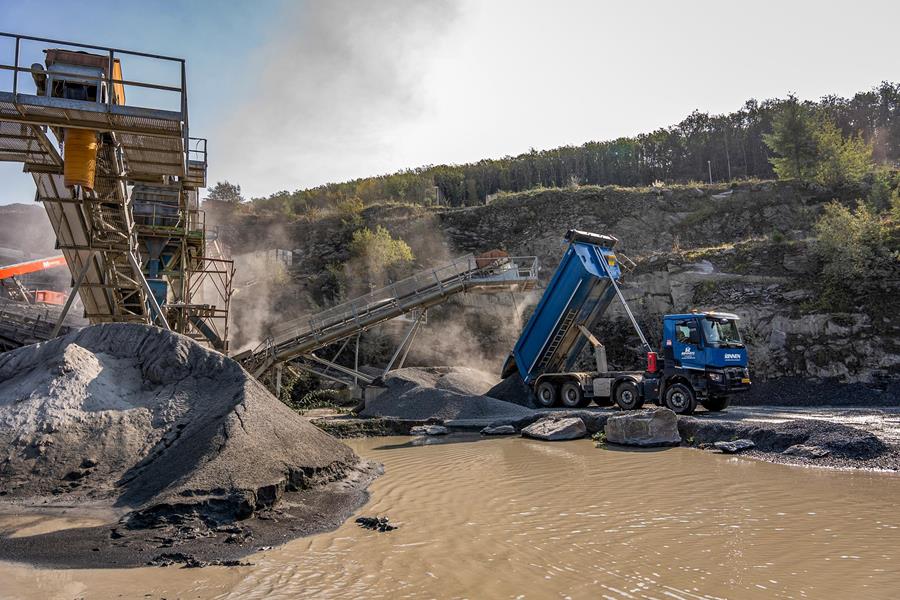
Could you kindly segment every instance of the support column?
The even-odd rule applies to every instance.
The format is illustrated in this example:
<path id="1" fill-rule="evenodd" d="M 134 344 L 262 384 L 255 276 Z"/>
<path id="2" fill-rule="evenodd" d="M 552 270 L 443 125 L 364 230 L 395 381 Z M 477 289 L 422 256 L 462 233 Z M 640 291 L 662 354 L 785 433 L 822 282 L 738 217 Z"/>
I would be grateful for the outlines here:
<path id="1" fill-rule="evenodd" d="M 56 324 L 51 334 L 52 339 L 57 337 L 67 314 L 77 294 L 95 255 L 95 251 L 88 252 L 88 254 L 75 280 L 71 291 L 66 301 Z"/>

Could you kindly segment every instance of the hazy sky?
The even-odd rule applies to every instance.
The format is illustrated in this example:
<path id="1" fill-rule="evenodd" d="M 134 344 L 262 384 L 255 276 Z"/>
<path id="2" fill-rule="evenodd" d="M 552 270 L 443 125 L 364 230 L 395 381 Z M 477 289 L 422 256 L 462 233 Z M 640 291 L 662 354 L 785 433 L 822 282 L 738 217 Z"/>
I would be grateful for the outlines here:
<path id="1" fill-rule="evenodd" d="M 226 179 L 240 184 L 248 197 L 430 164 L 454 163 L 635 134 L 676 123 L 694 109 L 717 113 L 735 110 L 748 98 L 784 97 L 789 91 L 811 100 L 830 93 L 850 95 L 885 80 L 900 81 L 897 41 L 900 2 L 858 0 L 854 2 L 796 1 L 715 2 L 711 1 L 468 0 L 192 1 L 63 1 L 0 0 L 0 30 L 72 40 L 185 57 L 188 65 L 191 135 L 210 138 L 209 181 Z M 21 174 L 21 165 L 0 164 L 0 203 L 32 201 L 34 190 L 30 177 Z M 11 45 L 0 44 L 2 63 L 12 62 Z M 125 77 L 138 71 L 125 63 Z"/>

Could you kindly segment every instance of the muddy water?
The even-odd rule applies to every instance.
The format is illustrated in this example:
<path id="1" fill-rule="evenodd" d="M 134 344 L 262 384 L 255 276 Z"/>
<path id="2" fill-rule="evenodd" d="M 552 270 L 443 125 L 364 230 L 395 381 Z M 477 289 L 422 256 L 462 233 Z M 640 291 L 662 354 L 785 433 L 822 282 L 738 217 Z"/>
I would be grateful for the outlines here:
<path id="1" fill-rule="evenodd" d="M 629 452 L 595 449 L 591 442 L 545 443 L 514 438 L 412 447 L 404 437 L 350 441 L 357 452 L 385 463 L 387 474 L 372 485 L 372 500 L 360 514 L 389 516 L 401 529 L 383 534 L 360 529 L 352 520 L 333 532 L 299 540 L 250 557 L 253 567 L 234 568 L 49 571 L 11 565 L 0 566 L 0 597 L 329 598 L 647 598 L 695 600 L 699 598 L 895 598 L 900 592 L 900 477 L 894 475 L 805 469 L 740 459 L 680 448 L 649 452 Z"/>

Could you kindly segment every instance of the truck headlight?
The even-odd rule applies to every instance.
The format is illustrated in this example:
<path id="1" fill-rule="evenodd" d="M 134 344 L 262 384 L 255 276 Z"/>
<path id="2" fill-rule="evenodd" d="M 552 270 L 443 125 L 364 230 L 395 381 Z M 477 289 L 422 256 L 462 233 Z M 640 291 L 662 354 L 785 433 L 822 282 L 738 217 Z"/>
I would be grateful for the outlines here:
<path id="1" fill-rule="evenodd" d="M 720 382 L 723 380 L 723 376 L 721 373 L 709 372 L 708 375 L 709 379 L 716 382 Z"/>

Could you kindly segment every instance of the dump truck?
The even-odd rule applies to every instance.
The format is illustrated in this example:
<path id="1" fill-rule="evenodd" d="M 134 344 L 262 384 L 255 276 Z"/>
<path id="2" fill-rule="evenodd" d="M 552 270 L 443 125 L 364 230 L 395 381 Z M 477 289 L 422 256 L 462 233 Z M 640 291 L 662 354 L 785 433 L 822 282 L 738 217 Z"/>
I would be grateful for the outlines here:
<path id="1" fill-rule="evenodd" d="M 615 404 L 624 410 L 639 409 L 647 402 L 665 406 L 679 414 L 691 414 L 700 405 L 713 412 L 727 408 L 731 395 L 750 389 L 747 350 L 740 337 L 737 315 L 715 311 L 668 314 L 663 317 L 661 351 L 652 349 L 623 295 L 618 282 L 622 276 L 622 267 L 613 249 L 618 241 L 614 236 L 571 230 L 565 236 L 568 248 L 503 367 L 502 375 L 504 379 L 518 372 L 525 384 L 531 388 L 539 405 L 548 407 L 560 404 L 568 408 L 583 407 L 592 401 L 601 406 Z M 615 371 L 608 368 L 605 346 L 593 335 L 592 330 L 618 296 L 645 352 L 646 362 L 644 371 Z M 587 343 L 593 353 L 595 370 L 591 371 L 573 371 Z"/>

